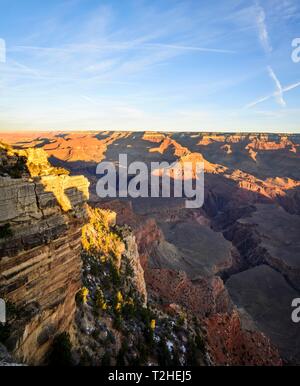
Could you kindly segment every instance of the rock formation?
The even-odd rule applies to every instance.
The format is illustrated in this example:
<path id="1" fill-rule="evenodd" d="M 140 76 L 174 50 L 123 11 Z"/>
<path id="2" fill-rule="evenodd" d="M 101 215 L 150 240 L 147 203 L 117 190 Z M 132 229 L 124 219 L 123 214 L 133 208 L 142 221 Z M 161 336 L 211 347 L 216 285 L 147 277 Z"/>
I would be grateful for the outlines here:
<path id="1" fill-rule="evenodd" d="M 43 362 L 55 336 L 64 331 L 69 331 L 74 318 L 75 308 L 75 295 L 80 287 L 81 280 L 80 275 L 81 260 L 80 256 L 81 242 L 81 229 L 86 217 L 85 202 L 88 198 L 88 181 L 82 176 L 71 177 L 47 163 L 46 154 L 43 150 L 25 152 L 21 151 L 14 151 L 1 146 L 0 187 L 0 296 L 15 308 L 8 322 L 11 332 L 6 345 L 18 360 L 31 364 L 39 364 Z"/>

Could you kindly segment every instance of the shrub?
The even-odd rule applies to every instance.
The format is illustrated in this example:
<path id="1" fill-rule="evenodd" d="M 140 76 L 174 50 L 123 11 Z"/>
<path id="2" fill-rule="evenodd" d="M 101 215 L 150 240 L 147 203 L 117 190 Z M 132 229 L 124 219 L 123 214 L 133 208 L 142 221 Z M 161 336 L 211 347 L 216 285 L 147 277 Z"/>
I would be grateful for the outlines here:
<path id="1" fill-rule="evenodd" d="M 6 238 L 12 236 L 13 234 L 13 232 L 12 231 L 9 223 L 6 224 L 2 226 L 0 226 L 0 239 Z"/>
<path id="2" fill-rule="evenodd" d="M 128 277 L 133 278 L 134 274 L 134 271 L 132 267 L 128 261 L 127 260 L 125 272 L 125 276 Z"/>
<path id="3" fill-rule="evenodd" d="M 187 352 L 187 356 L 186 361 L 188 366 L 196 366 L 198 365 L 197 360 L 197 349 L 196 345 L 194 341 L 190 339 L 188 343 Z"/>
<path id="4" fill-rule="evenodd" d="M 115 329 L 120 331 L 122 328 L 122 320 L 120 315 L 119 314 L 114 318 L 113 325 L 113 326 Z"/>
<path id="5" fill-rule="evenodd" d="M 166 341 L 166 340 L 162 338 L 159 345 L 158 350 L 158 357 L 159 365 L 162 366 L 170 366 L 173 364 L 172 361 L 172 357 L 170 352 L 167 346 Z"/>
<path id="6" fill-rule="evenodd" d="M 110 366 L 111 364 L 111 360 L 110 356 L 108 352 L 106 352 L 102 358 L 102 363 L 101 361 L 102 366 Z"/>
<path id="7" fill-rule="evenodd" d="M 185 322 L 185 318 L 184 315 L 180 315 L 177 320 L 177 326 L 178 328 L 183 327 Z"/>
<path id="8" fill-rule="evenodd" d="M 150 353 L 149 348 L 145 343 L 140 340 L 139 341 L 137 345 L 137 349 L 139 353 L 139 357 L 136 359 L 138 360 L 140 365 L 144 365 L 147 361 L 148 357 Z"/>
<path id="9" fill-rule="evenodd" d="M 78 292 L 77 297 L 83 304 L 86 304 L 87 303 L 87 299 L 89 295 L 89 291 L 88 288 L 84 287 Z"/>
<path id="10" fill-rule="evenodd" d="M 150 323 L 150 327 L 152 331 L 153 330 L 154 331 L 156 327 L 156 320 L 154 319 L 152 319 Z"/>
<path id="11" fill-rule="evenodd" d="M 117 361 L 116 365 L 119 366 L 125 366 L 125 357 L 128 350 L 128 345 L 125 340 L 122 344 L 122 345 L 117 356 Z"/>
<path id="12" fill-rule="evenodd" d="M 82 229 L 82 245 L 85 250 L 94 253 L 101 253 L 105 256 L 110 255 L 114 257 L 119 264 L 122 254 L 125 248 L 124 244 L 119 236 L 116 232 L 112 231 L 111 225 L 115 218 L 115 214 L 112 212 L 106 210 L 102 210 L 98 208 L 94 209 L 88 207 L 89 223 L 85 225 Z"/>
<path id="13" fill-rule="evenodd" d="M 120 286 L 121 284 L 121 278 L 120 274 L 118 270 L 112 262 L 110 260 L 109 264 L 110 274 L 111 281 L 113 285 L 115 288 Z"/>
<path id="14" fill-rule="evenodd" d="M 127 301 L 124 304 L 122 308 L 122 314 L 123 316 L 128 318 L 129 317 L 136 317 L 136 308 L 133 300 L 130 296 Z"/>
<path id="15" fill-rule="evenodd" d="M 52 349 L 49 360 L 49 364 L 52 366 L 71 366 L 72 364 L 72 359 L 71 350 L 72 348 L 70 340 L 69 334 L 68 334 L 64 332 L 56 337 L 55 338 L 53 342 Z"/>
<path id="16" fill-rule="evenodd" d="M 139 309 L 139 313 L 141 320 L 142 321 L 143 321 L 146 326 L 149 326 L 152 319 L 155 319 L 155 316 L 152 311 L 148 308 L 140 307 Z"/>
<path id="17" fill-rule="evenodd" d="M 116 312 L 119 312 L 117 313 L 121 312 L 122 306 L 123 305 L 119 302 L 117 302 L 115 308 Z"/>
<path id="18" fill-rule="evenodd" d="M 205 351 L 205 342 L 203 338 L 200 334 L 197 334 L 195 338 L 195 344 L 198 350 L 199 349 L 203 354 Z"/>
<path id="19" fill-rule="evenodd" d="M 119 292 L 118 290 L 117 295 L 117 301 L 121 303 L 123 302 L 123 296 L 120 290 Z"/>
<path id="20" fill-rule="evenodd" d="M 100 287 L 97 287 L 95 297 L 95 303 L 97 308 L 99 309 L 99 308 L 104 311 L 107 310 L 107 303 L 104 297 L 103 291 L 102 291 Z"/>

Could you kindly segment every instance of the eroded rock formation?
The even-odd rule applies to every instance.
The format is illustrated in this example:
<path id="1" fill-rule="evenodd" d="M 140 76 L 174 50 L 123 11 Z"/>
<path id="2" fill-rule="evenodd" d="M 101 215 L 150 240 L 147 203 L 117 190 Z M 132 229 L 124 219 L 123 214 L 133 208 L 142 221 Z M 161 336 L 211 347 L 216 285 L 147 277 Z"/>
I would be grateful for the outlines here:
<path id="1" fill-rule="evenodd" d="M 55 336 L 64 331 L 69 331 L 74 318 L 75 308 L 75 295 L 80 287 L 81 280 L 80 276 L 81 264 L 80 252 L 81 246 L 81 229 L 86 217 L 85 202 L 88 198 L 88 182 L 85 177 L 79 176 L 71 177 L 52 167 L 47 163 L 45 154 L 42 149 L 36 152 L 30 150 L 30 157 L 24 152 L 8 150 L 2 147 L 0 174 L 0 242 L 0 296 L 14 306 L 14 312 L 9 321 L 10 335 L 6 343 L 9 349 L 18 360 L 31 364 L 38 364 L 43 362 Z M 41 173 L 30 173 L 32 166 Z M 11 169 L 18 178 L 9 176 Z M 26 167 L 30 160 L 31 167 Z M 54 175 L 57 170 L 59 175 Z"/>

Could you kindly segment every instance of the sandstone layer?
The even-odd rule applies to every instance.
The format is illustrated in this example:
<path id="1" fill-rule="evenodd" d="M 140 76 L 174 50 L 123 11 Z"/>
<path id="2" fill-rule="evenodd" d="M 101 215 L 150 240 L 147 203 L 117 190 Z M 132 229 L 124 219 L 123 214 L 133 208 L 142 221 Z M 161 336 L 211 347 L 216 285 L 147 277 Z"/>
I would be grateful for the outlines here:
<path id="1" fill-rule="evenodd" d="M 86 217 L 85 202 L 88 198 L 88 181 L 82 176 L 54 175 L 32 176 L 28 168 L 24 168 L 19 178 L 12 178 L 9 174 L 10 157 L 19 162 L 24 155 L 17 152 L 12 154 L 8 152 L 6 160 L 2 152 L 2 166 L 0 170 L 0 224 L 1 233 L 0 244 L 0 295 L 9 303 L 13 304 L 15 312 L 8 321 L 11 328 L 11 334 L 6 344 L 17 360 L 31 364 L 40 364 L 44 361 L 55 336 L 63 331 L 69 331 L 73 322 L 75 310 L 75 295 L 81 284 L 81 261 L 80 257 L 81 241 L 81 227 Z M 45 153 L 40 149 L 33 159 L 37 169 L 46 164 L 51 173 L 56 170 L 45 162 Z"/>

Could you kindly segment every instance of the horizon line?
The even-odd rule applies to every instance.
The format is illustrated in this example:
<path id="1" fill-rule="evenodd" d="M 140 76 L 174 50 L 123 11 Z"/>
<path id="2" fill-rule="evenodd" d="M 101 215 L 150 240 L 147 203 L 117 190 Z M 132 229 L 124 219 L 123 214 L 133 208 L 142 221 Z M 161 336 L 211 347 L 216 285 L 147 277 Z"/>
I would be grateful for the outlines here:
<path id="1" fill-rule="evenodd" d="M 27 134 L 52 133 L 94 133 L 111 132 L 142 133 L 157 133 L 162 134 L 166 133 L 197 134 L 234 134 L 238 135 L 242 134 L 264 134 L 287 135 L 300 135 L 300 130 L 299 132 L 295 131 L 268 131 L 246 130 L 239 131 L 221 130 L 207 130 L 203 129 L 199 130 L 186 130 L 182 131 L 176 130 L 169 130 L 141 129 L 137 130 L 123 129 L 100 129 L 102 130 L 95 129 L 73 130 L 63 129 L 43 130 L 45 129 L 37 130 L 28 129 L 20 130 L 4 130 L 0 129 L 0 134 L 17 134 L 22 133 Z"/>

